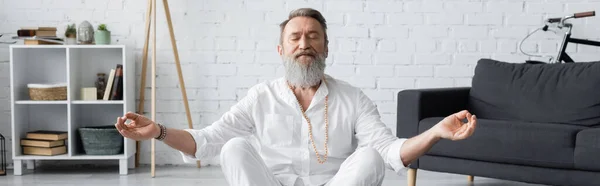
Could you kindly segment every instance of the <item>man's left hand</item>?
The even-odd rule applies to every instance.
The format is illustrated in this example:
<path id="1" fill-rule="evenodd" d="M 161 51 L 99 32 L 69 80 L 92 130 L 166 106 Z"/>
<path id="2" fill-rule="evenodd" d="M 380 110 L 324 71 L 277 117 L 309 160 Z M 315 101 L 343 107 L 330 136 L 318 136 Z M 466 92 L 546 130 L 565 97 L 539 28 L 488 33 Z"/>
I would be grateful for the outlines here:
<path id="1" fill-rule="evenodd" d="M 457 113 L 448 116 L 441 121 L 433 127 L 433 131 L 436 137 L 441 138 L 448 139 L 453 141 L 458 140 L 466 139 L 472 135 L 476 127 L 476 116 L 469 113 L 466 109 Z M 464 123 L 462 120 L 466 118 L 468 122 Z"/>

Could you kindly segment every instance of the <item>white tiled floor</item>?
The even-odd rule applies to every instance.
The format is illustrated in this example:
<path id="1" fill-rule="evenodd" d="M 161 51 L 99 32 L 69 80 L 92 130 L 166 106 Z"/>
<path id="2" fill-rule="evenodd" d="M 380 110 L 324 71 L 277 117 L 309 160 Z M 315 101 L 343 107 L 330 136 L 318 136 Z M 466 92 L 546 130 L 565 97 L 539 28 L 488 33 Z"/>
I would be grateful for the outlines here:
<path id="1" fill-rule="evenodd" d="M 57 167 L 55 166 L 40 166 L 33 170 L 25 170 L 23 176 L 12 176 L 12 170 L 9 170 L 9 175 L 5 177 L 0 177 L 0 185 L 28 186 L 32 185 L 41 186 L 81 186 L 79 185 L 94 186 L 116 185 L 123 186 L 127 185 L 160 186 L 227 186 L 219 166 L 208 166 L 200 168 L 189 166 L 161 166 L 156 168 L 156 177 L 152 178 L 150 174 L 150 166 L 142 166 L 136 169 L 130 169 L 128 176 L 122 176 L 118 175 L 118 167 L 114 166 L 108 166 L 97 168 L 66 166 Z M 448 174 L 418 170 L 417 186 L 465 186 L 469 185 L 480 186 L 502 186 L 506 185 L 515 186 L 531 186 L 535 184 L 530 184 L 486 178 L 476 177 L 474 182 L 470 184 L 465 175 Z M 406 185 L 406 175 L 397 175 L 388 170 L 383 186 L 393 186 Z"/>

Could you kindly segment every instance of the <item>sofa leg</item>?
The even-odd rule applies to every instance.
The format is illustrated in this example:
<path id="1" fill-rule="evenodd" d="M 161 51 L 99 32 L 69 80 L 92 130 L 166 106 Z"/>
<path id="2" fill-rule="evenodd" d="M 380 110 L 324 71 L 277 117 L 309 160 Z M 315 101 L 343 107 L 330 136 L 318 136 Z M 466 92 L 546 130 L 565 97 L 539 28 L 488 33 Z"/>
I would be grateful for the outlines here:
<path id="1" fill-rule="evenodd" d="M 407 182 L 408 186 L 416 186 L 416 179 L 417 169 L 409 169 L 408 171 L 408 175 Z"/>
<path id="2" fill-rule="evenodd" d="M 475 181 L 474 180 L 474 176 L 470 175 L 468 177 L 468 181 L 471 182 Z"/>

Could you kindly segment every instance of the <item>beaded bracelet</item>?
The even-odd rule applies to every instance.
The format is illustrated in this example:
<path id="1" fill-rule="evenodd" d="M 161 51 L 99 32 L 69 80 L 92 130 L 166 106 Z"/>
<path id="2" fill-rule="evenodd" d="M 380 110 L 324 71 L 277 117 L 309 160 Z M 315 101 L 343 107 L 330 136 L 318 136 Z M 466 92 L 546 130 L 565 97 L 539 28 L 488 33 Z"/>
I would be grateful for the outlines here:
<path id="1" fill-rule="evenodd" d="M 160 130 L 160 134 L 159 136 L 154 139 L 156 139 L 160 141 L 164 140 L 165 136 L 166 138 L 167 132 L 166 134 L 167 130 L 166 127 L 160 124 L 156 124 L 159 126 Z"/>

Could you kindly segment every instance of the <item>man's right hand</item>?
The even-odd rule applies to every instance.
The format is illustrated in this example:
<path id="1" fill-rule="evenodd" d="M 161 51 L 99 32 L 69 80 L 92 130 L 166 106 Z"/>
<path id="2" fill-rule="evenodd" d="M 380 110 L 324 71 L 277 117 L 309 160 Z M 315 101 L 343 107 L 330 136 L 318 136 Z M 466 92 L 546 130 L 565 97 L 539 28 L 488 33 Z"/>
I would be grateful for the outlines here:
<path id="1" fill-rule="evenodd" d="M 143 116 L 132 112 L 128 112 L 122 117 L 118 117 L 115 125 L 121 135 L 128 138 L 138 141 L 145 140 L 157 137 L 160 135 L 160 129 L 158 125 L 153 121 Z M 132 120 L 128 125 L 124 122 L 128 120 Z"/>

